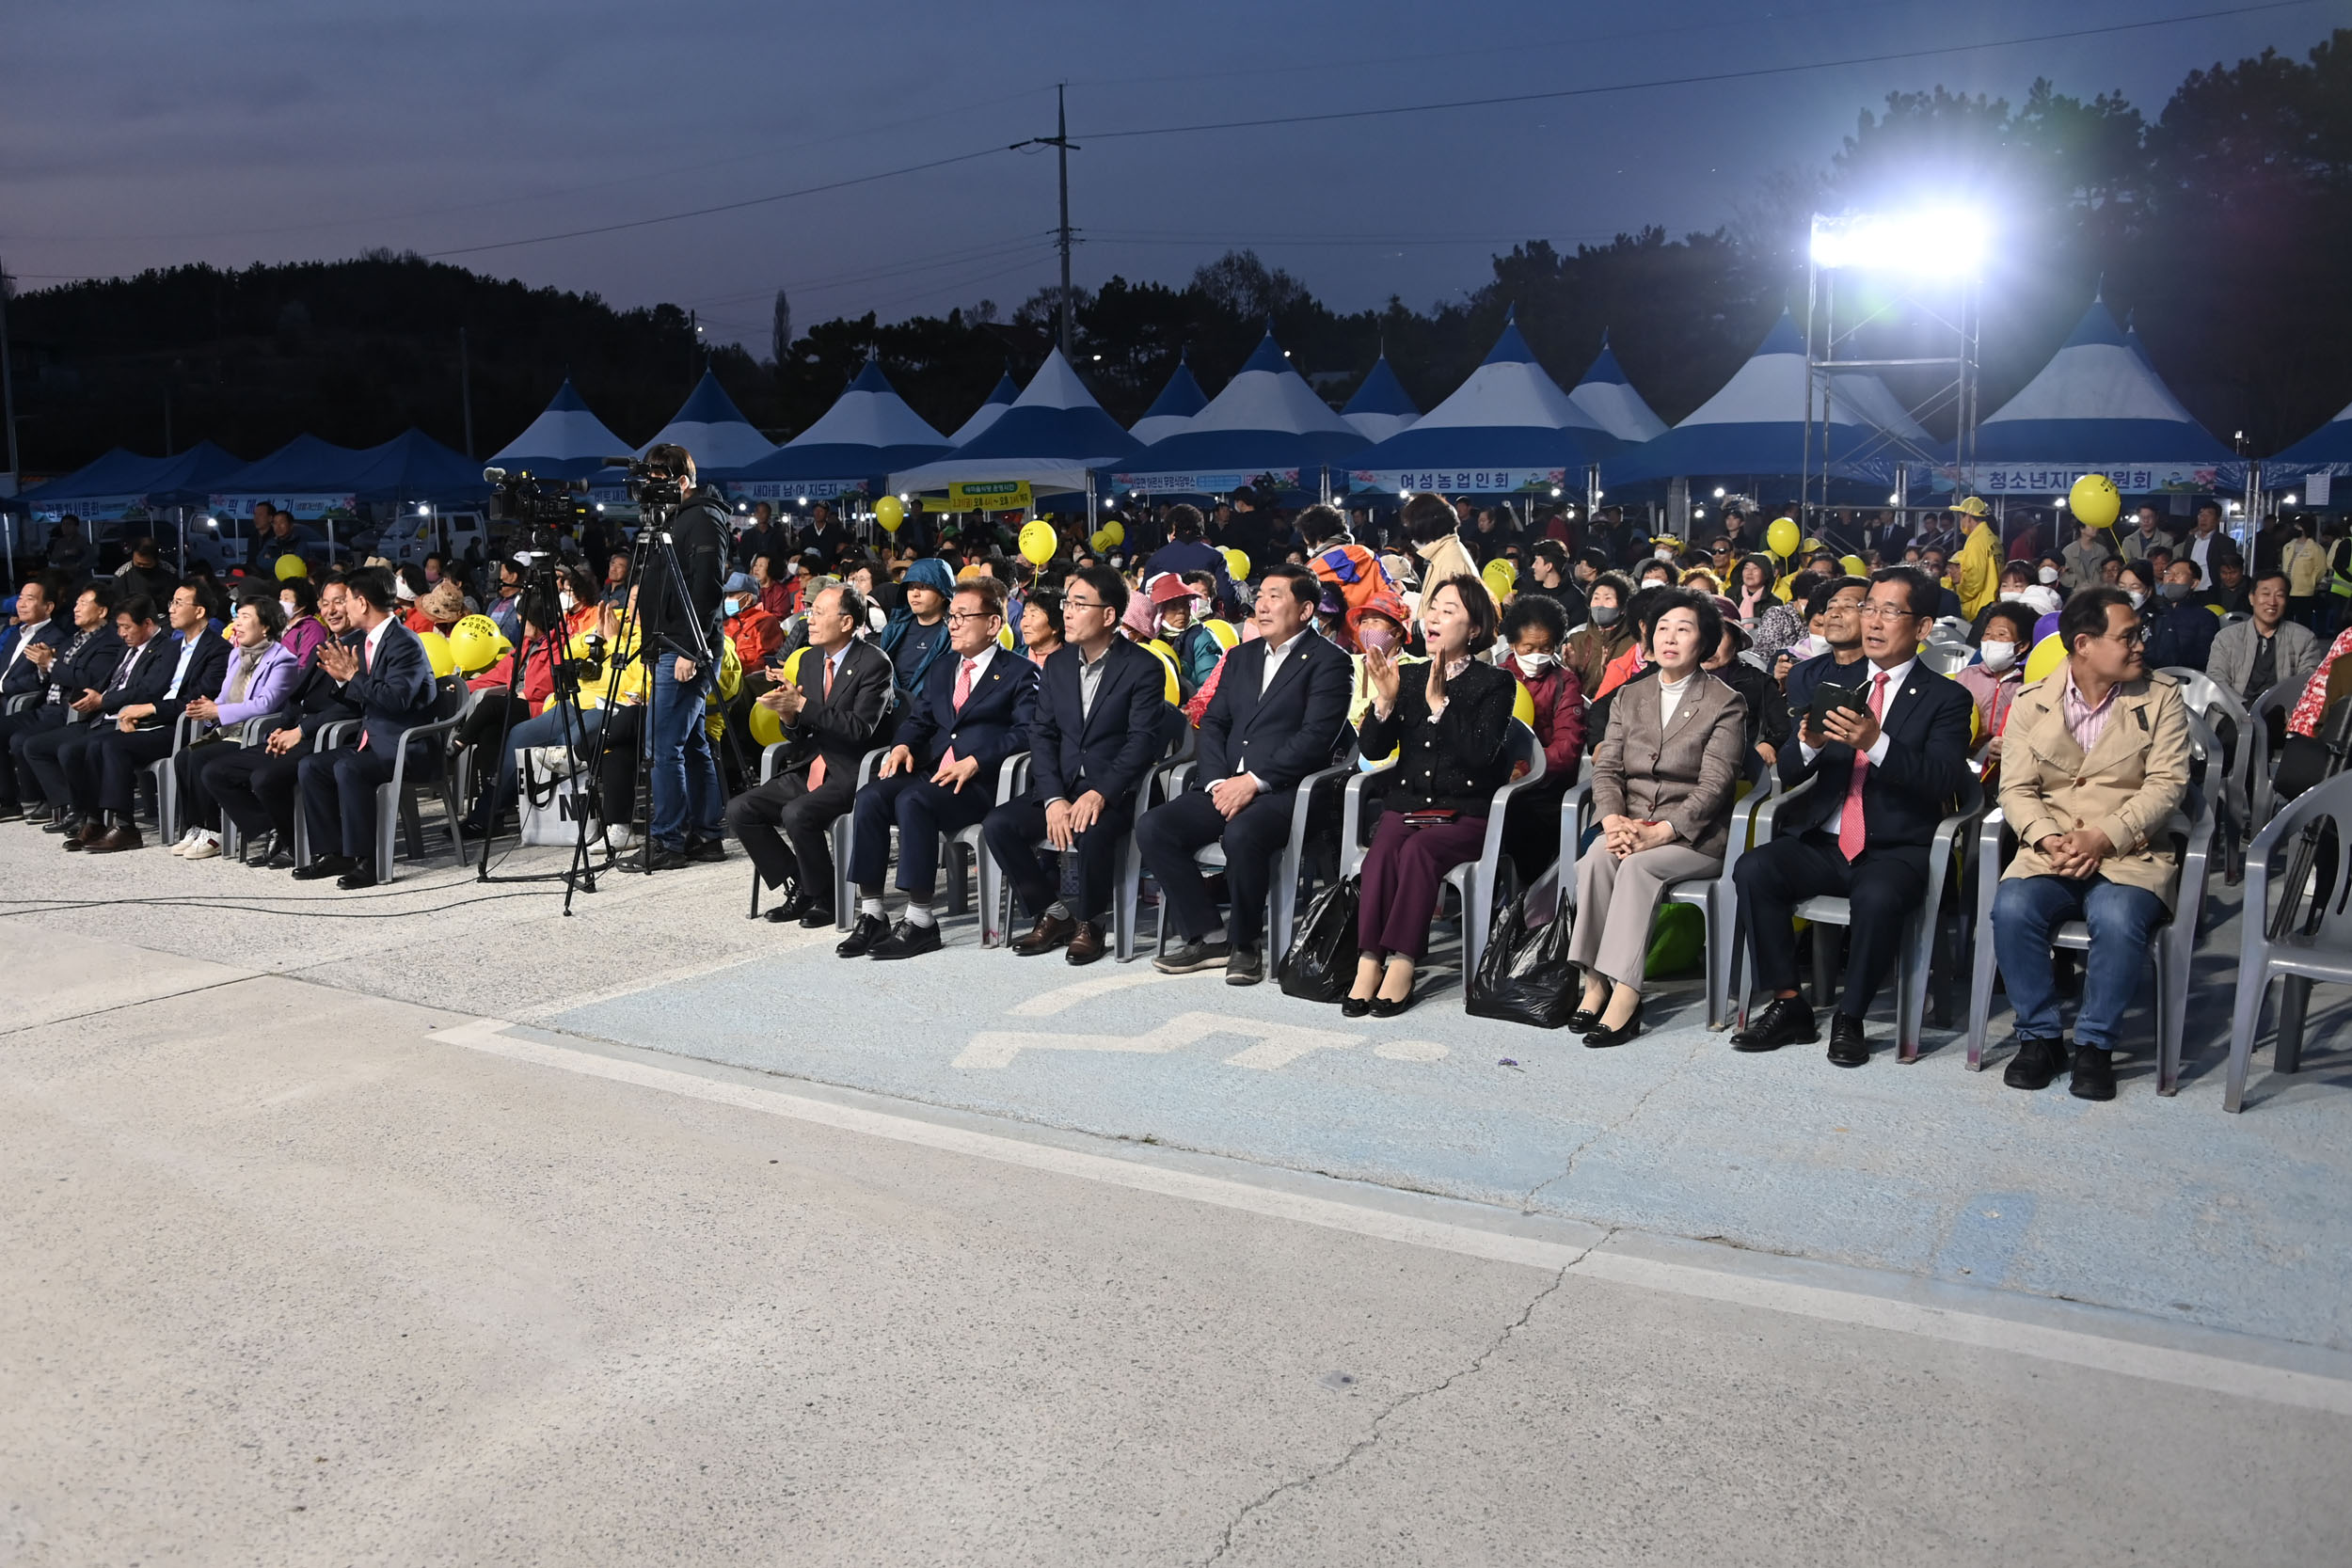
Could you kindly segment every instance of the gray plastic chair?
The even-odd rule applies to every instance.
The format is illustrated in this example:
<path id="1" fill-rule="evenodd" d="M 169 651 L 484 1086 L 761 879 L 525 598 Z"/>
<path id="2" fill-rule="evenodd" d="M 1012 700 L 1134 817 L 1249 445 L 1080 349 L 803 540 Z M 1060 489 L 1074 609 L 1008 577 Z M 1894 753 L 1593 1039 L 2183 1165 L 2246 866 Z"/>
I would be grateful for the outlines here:
<path id="1" fill-rule="evenodd" d="M 435 720 L 405 730 L 394 747 L 395 759 L 392 778 L 376 788 L 374 869 L 379 882 L 392 881 L 399 830 L 405 830 L 410 859 L 423 859 L 422 823 L 412 789 L 420 784 L 434 791 L 444 809 L 446 835 L 454 864 L 462 866 L 466 859 L 455 767 L 443 750 L 441 738 L 453 731 L 469 694 L 461 678 L 453 675 L 439 679 Z M 426 776 L 420 780 L 409 772 L 415 742 L 424 742 L 422 762 Z"/>
<path id="2" fill-rule="evenodd" d="M 2217 736 L 2218 718 L 2230 719 L 2234 734 L 2228 765 L 2218 784 L 2209 771 L 2206 789 L 2217 799 L 2217 820 L 2231 871 L 2236 870 L 2244 840 L 2253 833 L 2250 785 L 2253 763 L 2252 724 L 2247 705 L 2202 672 L 2184 667 L 2169 667 L 2157 672 L 2180 683 L 2184 702 L 2190 714 Z M 2209 769 L 2211 757 L 2219 755 L 2218 749 L 2209 749 Z"/>
<path id="3" fill-rule="evenodd" d="M 2273 978 L 2282 981 L 2272 1067 L 2279 1073 L 2297 1072 L 2311 989 L 2314 983 L 2352 987 L 2352 773 L 2345 772 L 2314 786 L 2280 810 L 2257 836 L 2249 851 L 2224 1110 L 2240 1112 L 2264 1000 Z M 2315 924 L 2307 916 L 2276 941 L 2269 938 L 2270 857 L 2283 846 L 2291 849 L 2303 832 L 2326 819 L 2334 826 L 2333 876 L 2328 903 Z M 2280 887 L 2280 897 L 2302 901 L 2306 889 Z"/>
<path id="4" fill-rule="evenodd" d="M 2156 930 L 2150 945 L 2158 981 L 2155 1001 L 2159 1095 L 2177 1093 L 2189 982 L 2205 892 L 2208 858 L 2215 831 L 2215 814 L 2203 792 L 2192 784 L 2183 805 L 2191 824 L 2185 840 L 2175 837 L 2181 852 L 2170 920 Z M 1983 1069 L 1996 960 L 1993 940 L 1993 912 L 2001 875 L 2017 846 L 1997 805 L 1984 818 L 1979 832 L 1976 867 L 1978 900 L 1965 1065 L 1973 1071 Z M 2090 950 L 2088 924 L 2075 920 L 2061 925 L 2052 936 L 2055 947 L 2081 953 Z"/>
<path id="5" fill-rule="evenodd" d="M 1290 832 L 1269 884 L 1266 925 L 1266 961 L 1268 972 L 1288 954 L 1312 807 L 1319 788 L 1354 771 L 1352 739 L 1346 745 L 1348 760 L 1307 775 L 1296 787 Z M 1178 763 L 1168 771 L 1163 799 L 1172 799 L 1184 789 L 1196 764 L 1190 759 Z M 1206 869 L 1221 869 L 1228 863 L 1221 842 L 1213 841 L 1195 852 L 1195 863 Z M 1166 892 L 1162 894 L 1155 953 L 1165 955 L 1170 934 Z"/>
<path id="6" fill-rule="evenodd" d="M 2257 698 L 2249 710 L 2249 728 L 2250 732 L 2249 772 L 2250 816 L 2249 831 L 2258 834 L 2269 822 L 2279 807 L 2273 774 L 2276 763 L 2271 747 L 2268 720 L 2273 713 L 2288 718 L 2303 693 L 2305 683 L 2289 679 L 2279 682 Z"/>
<path id="7" fill-rule="evenodd" d="M 1955 851 L 1966 852 L 1968 830 L 1983 811 L 1983 790 L 1977 779 L 1967 778 L 1952 810 L 1941 818 L 1931 842 L 1927 886 L 1921 905 L 1909 918 L 1897 966 L 1898 1060 L 1915 1062 L 1919 1053 L 1945 887 L 1954 866 Z M 1826 895 L 1804 899 L 1795 908 L 1795 916 L 1812 923 L 1816 957 L 1817 1004 L 1826 1005 L 1828 999 L 1819 992 L 1828 969 L 1822 958 L 1828 927 L 1851 928 L 1851 904 L 1847 897 Z M 1819 785 L 1818 776 L 1765 800 L 1756 811 L 1753 849 L 1769 843 L 1779 808 Z M 1741 990 L 1739 1013 L 1744 1024 L 1751 998 L 1748 987 Z M 1743 908 L 1738 914 L 1739 929 L 1743 936 L 1749 922 Z"/>
<path id="8" fill-rule="evenodd" d="M 1975 657 L 1976 650 L 1966 644 L 1931 639 L 1923 645 L 1918 657 L 1921 663 L 1935 673 L 1948 677 L 1968 666 Z"/>
<path id="9" fill-rule="evenodd" d="M 834 892 L 837 929 L 848 929 L 853 911 L 847 872 L 852 812 L 846 810 L 829 827 L 834 868 Z M 791 742 L 780 740 L 762 748 L 758 784 L 770 783 Z M 861 789 L 873 779 L 888 749 L 869 749 L 860 759 L 857 786 Z M 752 873 L 749 919 L 760 916 L 761 879 L 755 866 Z"/>
<path id="10" fill-rule="evenodd" d="M 1135 937 L 1141 879 L 1140 858 L 1132 824 L 1162 798 L 1158 791 L 1172 765 L 1191 754 L 1194 732 L 1184 722 L 1165 747 L 1163 756 L 1153 763 L 1137 787 L 1129 831 L 1115 847 L 1112 871 L 1113 892 L 1113 957 L 1122 963 L 1135 958 Z M 1013 926 L 1013 889 L 983 845 L 983 897 L 987 909 L 996 911 L 999 927 L 1009 935 Z M 1017 799 L 1030 788 L 1029 754 L 1023 754 L 1021 774 L 1013 799 Z M 1049 849 L 1049 842 L 1040 839 L 1036 847 Z"/>

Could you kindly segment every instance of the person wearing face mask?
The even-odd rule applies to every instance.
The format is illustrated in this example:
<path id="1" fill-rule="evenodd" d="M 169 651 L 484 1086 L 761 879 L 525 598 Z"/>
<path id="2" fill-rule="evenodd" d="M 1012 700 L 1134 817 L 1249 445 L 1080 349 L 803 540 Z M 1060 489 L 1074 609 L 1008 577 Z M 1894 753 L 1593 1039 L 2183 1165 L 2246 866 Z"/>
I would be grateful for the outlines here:
<path id="1" fill-rule="evenodd" d="M 1590 699 L 1597 689 L 1608 666 L 1633 645 L 1632 628 L 1623 613 L 1635 594 L 1631 581 L 1621 573 L 1606 572 L 1594 578 L 1587 591 L 1586 623 L 1569 633 L 1561 649 L 1562 663 L 1576 675 L 1581 691 Z"/>
<path id="2" fill-rule="evenodd" d="M 307 664 L 318 646 L 332 635 L 319 618 L 320 590 L 316 583 L 308 578 L 297 578 L 279 583 L 278 595 L 284 619 L 282 632 L 276 641 L 297 664 Z"/>
<path id="3" fill-rule="evenodd" d="M 724 633 L 735 648 L 747 674 L 764 670 L 770 658 L 780 650 L 784 641 L 784 626 L 763 605 L 756 585 L 748 574 L 736 573 L 723 584 L 722 610 Z"/>
<path id="4" fill-rule="evenodd" d="M 2014 600 L 2000 600 L 1988 609 L 1977 644 L 1979 657 L 1953 677 L 1968 693 L 1976 708 L 1976 733 L 1979 740 L 1979 757 L 1988 768 L 1998 763 L 2002 729 L 2010 706 L 2022 686 L 2023 666 L 2032 645 L 2032 632 L 2040 615 L 2031 606 Z"/>
<path id="5" fill-rule="evenodd" d="M 2195 562 L 2185 556 L 2168 565 L 2159 592 L 2167 606 L 2153 624 L 2145 657 L 2150 668 L 2159 670 L 2181 668 L 2204 671 L 2220 624 L 2209 599 L 2198 592 L 2200 570 Z"/>
<path id="6" fill-rule="evenodd" d="M 1391 589 L 1372 595 L 1349 611 L 1345 622 L 1351 641 L 1361 651 L 1352 656 L 1353 680 L 1347 721 L 1349 729 L 1359 729 L 1375 700 L 1375 691 L 1364 655 L 1375 652 L 1404 663 L 1419 663 L 1421 658 L 1407 650 L 1407 630 L 1411 619 L 1400 596 Z M 1367 763 L 1380 759 L 1368 756 Z"/>
<path id="7" fill-rule="evenodd" d="M 1527 694 L 1534 713 L 1533 727 L 1545 754 L 1545 775 L 1522 794 L 1527 798 L 1506 825 L 1505 849 L 1527 879 L 1532 879 L 1558 855 L 1559 801 L 1576 779 L 1585 744 L 1584 704 L 1579 677 L 1559 657 L 1565 637 L 1566 614 L 1559 603 L 1545 594 L 1522 593 L 1514 596 L 1502 616 L 1500 643 L 1503 651 L 1497 662 L 1513 674 Z"/>
<path id="8" fill-rule="evenodd" d="M 2144 625 L 2152 627 L 2164 607 L 2154 591 L 2159 578 L 2158 570 L 2144 561 L 2126 561 L 2118 572 L 2118 586 L 2125 593 L 2128 603 L 2137 614 L 2140 615 Z"/>

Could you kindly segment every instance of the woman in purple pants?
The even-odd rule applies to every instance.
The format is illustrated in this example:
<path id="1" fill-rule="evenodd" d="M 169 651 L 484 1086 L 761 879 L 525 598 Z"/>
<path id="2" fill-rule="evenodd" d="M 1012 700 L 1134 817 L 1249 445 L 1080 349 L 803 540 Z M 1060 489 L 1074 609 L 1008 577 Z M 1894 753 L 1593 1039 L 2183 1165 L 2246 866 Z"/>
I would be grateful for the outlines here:
<path id="1" fill-rule="evenodd" d="M 1393 1016 L 1410 1006 L 1415 967 L 1424 954 L 1444 875 L 1481 853 L 1492 797 L 1508 779 L 1511 766 L 1505 747 L 1518 686 L 1511 674 L 1474 657 L 1491 645 L 1497 623 L 1496 606 L 1479 578 L 1457 575 L 1432 588 L 1421 607 L 1429 657 L 1425 679 L 1404 679 L 1391 654 L 1368 645 L 1364 657 L 1375 698 L 1358 736 L 1366 757 L 1398 753 L 1375 832 L 1361 869 L 1359 974 L 1341 1009 L 1347 1017 Z"/>

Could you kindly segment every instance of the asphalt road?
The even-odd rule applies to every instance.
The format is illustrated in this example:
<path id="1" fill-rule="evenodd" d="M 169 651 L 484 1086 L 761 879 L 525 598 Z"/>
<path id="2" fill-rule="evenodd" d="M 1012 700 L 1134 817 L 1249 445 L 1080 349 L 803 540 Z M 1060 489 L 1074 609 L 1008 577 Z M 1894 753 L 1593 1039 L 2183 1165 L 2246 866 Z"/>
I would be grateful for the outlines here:
<path id="1" fill-rule="evenodd" d="M 520 1011 L 436 1007 L 245 962 L 260 925 L 217 913 L 219 958 L 164 956 L 112 939 L 6 920 L 0 1005 L 0 1563 L 2329 1563 L 2352 1559 L 2352 1501 L 2340 1481 L 2352 1424 L 2352 1365 L 2339 1353 L 2003 1292 L 1679 1242 L 842 1090 L 501 1022 Z"/>

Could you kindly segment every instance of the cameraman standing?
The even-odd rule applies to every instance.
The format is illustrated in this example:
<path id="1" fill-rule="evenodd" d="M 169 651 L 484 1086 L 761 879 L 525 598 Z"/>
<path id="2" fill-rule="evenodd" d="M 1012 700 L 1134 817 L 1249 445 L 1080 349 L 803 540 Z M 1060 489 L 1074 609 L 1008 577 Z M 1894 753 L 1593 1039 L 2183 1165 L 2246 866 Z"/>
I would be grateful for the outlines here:
<path id="1" fill-rule="evenodd" d="M 644 556 L 638 599 L 642 616 L 642 646 L 653 671 L 649 739 L 650 821 L 646 870 L 675 869 L 691 862 L 715 862 L 726 859 L 721 840 L 724 801 L 705 720 L 705 700 L 718 676 L 720 609 L 732 530 L 723 499 L 713 487 L 697 487 L 693 459 L 683 447 L 666 443 L 650 448 L 644 460 L 650 468 L 678 480 L 685 499 L 667 525 L 673 547 L 666 553 L 658 545 Z"/>

